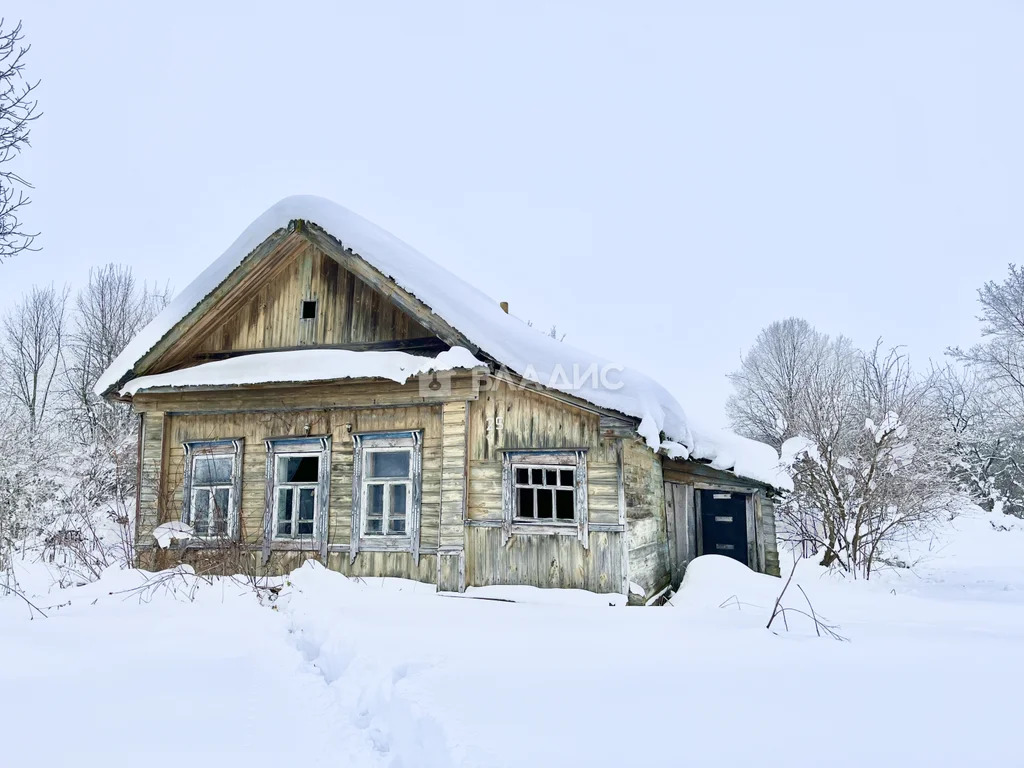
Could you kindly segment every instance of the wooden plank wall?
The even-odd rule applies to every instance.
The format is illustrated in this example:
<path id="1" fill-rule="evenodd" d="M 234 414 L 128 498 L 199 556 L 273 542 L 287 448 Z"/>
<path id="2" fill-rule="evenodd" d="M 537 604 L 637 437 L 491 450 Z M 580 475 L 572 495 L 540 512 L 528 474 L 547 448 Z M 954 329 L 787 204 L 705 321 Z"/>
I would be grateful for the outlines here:
<path id="1" fill-rule="evenodd" d="M 539 393 L 518 388 L 492 376 L 469 409 L 468 527 L 466 538 L 466 584 L 471 585 L 523 583 L 539 586 L 586 586 L 601 591 L 622 592 L 625 586 L 619 512 L 619 478 L 616 439 L 602 438 L 597 414 Z M 504 450 L 529 449 L 572 449 L 587 448 L 589 520 L 591 528 L 589 553 L 574 536 L 514 534 L 507 547 L 502 548 L 502 459 Z"/>
<path id="2" fill-rule="evenodd" d="M 442 414 L 441 504 L 439 537 L 438 588 L 445 591 L 463 591 L 465 587 L 465 565 L 464 558 L 467 485 L 467 459 L 468 405 L 466 401 L 444 403 Z"/>
<path id="3" fill-rule="evenodd" d="M 351 532 L 353 449 L 352 433 L 409 430 L 423 430 L 421 525 L 421 554 L 436 553 L 440 533 L 442 434 L 442 404 L 393 408 L 312 410 L 306 411 L 171 414 L 167 416 L 166 437 L 167 467 L 162 484 L 157 484 L 151 472 L 144 474 L 144 497 L 155 485 L 168 503 L 154 522 L 147 518 L 139 530 L 139 542 L 146 542 L 154 524 L 180 518 L 184 477 L 184 441 L 244 437 L 242 500 L 240 512 L 240 542 L 253 546 L 261 544 L 265 503 L 266 437 L 303 436 L 308 428 L 310 435 L 332 435 L 332 444 L 328 542 L 333 553 L 344 552 L 346 561 Z M 435 581 L 437 561 L 432 557 L 416 566 L 408 553 L 361 552 L 353 566 L 343 569 L 346 573 L 400 576 Z M 271 570 L 280 569 L 281 563 L 296 553 L 274 552 Z M 162 414 L 146 413 L 147 422 L 164 418 Z M 144 447 L 144 462 L 150 458 Z"/>
<path id="4" fill-rule="evenodd" d="M 628 568 L 629 580 L 644 589 L 646 598 L 650 598 L 670 583 L 670 571 L 664 486 L 661 459 L 639 439 L 626 439 L 623 444 L 623 473 L 628 526 Z"/>
<path id="5" fill-rule="evenodd" d="M 751 480 L 739 477 L 731 473 L 718 470 L 700 462 L 677 460 L 664 460 L 663 471 L 666 482 L 685 484 L 691 486 L 711 487 L 748 493 L 753 493 L 756 497 L 755 512 L 755 533 L 756 545 L 764 563 L 764 573 L 779 576 L 779 560 L 774 513 L 774 504 L 765 487 Z"/>
<path id="6" fill-rule="evenodd" d="M 145 413 L 142 423 L 140 469 L 139 508 L 137 512 L 136 531 L 148 534 L 160 523 L 162 505 L 160 496 L 162 486 L 161 479 L 164 462 L 163 442 L 165 415 L 158 411 Z"/>
<path id="7" fill-rule="evenodd" d="M 208 353 L 288 347 L 299 345 L 338 344 L 400 340 L 434 336 L 430 332 L 383 295 L 308 242 L 300 250 L 281 261 L 273 274 L 227 304 L 222 316 L 204 320 L 202 329 L 187 333 L 160 361 L 159 370 L 166 370 Z M 317 316 L 314 320 L 300 320 L 300 305 L 305 299 L 318 301 Z M 221 314 L 216 306 L 210 312 L 214 315 Z"/>

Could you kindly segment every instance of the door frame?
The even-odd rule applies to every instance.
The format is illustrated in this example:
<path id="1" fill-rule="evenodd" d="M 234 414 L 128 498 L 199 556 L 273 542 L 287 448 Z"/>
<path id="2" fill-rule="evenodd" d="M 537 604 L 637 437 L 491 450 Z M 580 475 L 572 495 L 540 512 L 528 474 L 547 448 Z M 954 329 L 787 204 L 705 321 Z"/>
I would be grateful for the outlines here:
<path id="1" fill-rule="evenodd" d="M 759 489 L 748 487 L 735 487 L 703 482 L 694 482 L 694 512 L 696 532 L 696 556 L 703 556 L 703 528 L 701 502 L 701 491 L 715 491 L 725 493 L 743 494 L 746 498 L 745 508 L 746 514 L 747 551 L 746 563 L 749 568 L 760 573 L 764 573 L 764 552 L 762 531 L 759 524 L 760 508 Z"/>

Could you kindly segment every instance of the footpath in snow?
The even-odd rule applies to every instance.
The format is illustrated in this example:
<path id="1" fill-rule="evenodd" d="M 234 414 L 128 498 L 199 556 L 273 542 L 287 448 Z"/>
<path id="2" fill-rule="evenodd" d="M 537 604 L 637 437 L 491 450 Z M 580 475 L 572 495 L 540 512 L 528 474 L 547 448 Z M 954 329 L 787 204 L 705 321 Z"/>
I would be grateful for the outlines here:
<path id="1" fill-rule="evenodd" d="M 914 568 L 878 574 L 870 583 L 841 581 L 804 561 L 795 576 L 818 612 L 837 625 L 846 642 L 817 637 L 811 623 L 793 614 L 789 631 L 764 628 L 781 583 L 716 556 L 696 560 L 672 606 L 644 609 L 611 607 L 607 596 L 522 589 L 498 592 L 519 602 L 436 595 L 429 586 L 394 580 L 349 580 L 312 563 L 291 574 L 274 600 L 260 600 L 241 582 L 176 577 L 139 592 L 144 572 L 109 573 L 96 585 L 38 595 L 36 602 L 50 617 L 31 620 L 24 602 L 0 598 L 0 733 L 5 765 L 147 766 L 279 766 L 289 761 L 362 766 L 628 766 L 648 764 L 803 766 L 1009 765 L 1018 763 L 1019 693 L 1024 684 L 1024 525 L 1005 517 L 960 517 L 942 538 L 916 545 Z M 786 604 L 805 609 L 802 595 L 793 591 Z"/>

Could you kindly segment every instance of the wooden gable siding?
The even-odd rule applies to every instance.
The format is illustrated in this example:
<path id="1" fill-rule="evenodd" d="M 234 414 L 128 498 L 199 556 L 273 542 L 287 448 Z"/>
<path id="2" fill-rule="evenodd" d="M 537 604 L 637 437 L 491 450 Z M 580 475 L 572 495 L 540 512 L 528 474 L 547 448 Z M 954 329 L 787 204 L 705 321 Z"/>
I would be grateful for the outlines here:
<path id="1" fill-rule="evenodd" d="M 382 342 L 434 337 L 432 333 L 385 296 L 305 239 L 300 248 L 288 250 L 262 278 L 260 282 L 239 287 L 237 295 L 224 296 L 221 303 L 211 308 L 207 316 L 168 350 L 154 370 L 167 370 L 208 359 L 216 353 L 253 351 L 308 346 Z M 317 301 L 316 318 L 303 321 L 300 313 L 302 301 Z"/>
<path id="2" fill-rule="evenodd" d="M 583 588 L 599 592 L 623 592 L 625 585 L 623 510 L 621 503 L 618 439 L 602 437 L 600 415 L 538 392 L 522 389 L 491 375 L 477 398 L 469 404 L 466 564 L 466 585 L 509 584 L 530 584 L 543 587 Z M 546 534 L 513 534 L 506 545 L 502 545 L 502 463 L 505 450 L 536 450 L 541 449 L 585 449 L 587 456 L 589 548 L 585 548 L 575 537 Z"/>

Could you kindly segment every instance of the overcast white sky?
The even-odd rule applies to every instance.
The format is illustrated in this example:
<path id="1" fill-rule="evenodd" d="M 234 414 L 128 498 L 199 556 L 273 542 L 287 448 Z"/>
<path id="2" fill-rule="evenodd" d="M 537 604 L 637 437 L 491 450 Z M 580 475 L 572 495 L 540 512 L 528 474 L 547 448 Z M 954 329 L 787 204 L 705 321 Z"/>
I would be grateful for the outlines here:
<path id="1" fill-rule="evenodd" d="M 130 263 L 141 276 L 182 288 L 268 206 L 288 194 L 307 193 L 329 197 L 383 226 L 540 326 L 556 323 L 570 342 L 656 375 L 704 422 L 722 423 L 728 373 L 764 324 L 792 314 L 866 345 L 878 336 L 905 345 L 920 363 L 977 336 L 975 289 L 1024 254 L 1024 5 L 1014 2 L 817 2 L 603 3 L 298 3 L 106 4 L 7 1 L 4 16 L 23 19 L 43 111 L 21 168 L 36 187 L 27 223 L 42 232 L 40 251 L 0 265 L 0 309 L 35 282 L 82 283 L 91 265 Z"/>

